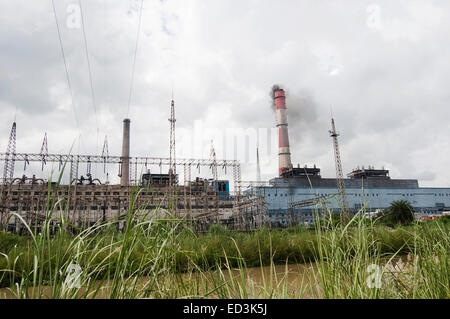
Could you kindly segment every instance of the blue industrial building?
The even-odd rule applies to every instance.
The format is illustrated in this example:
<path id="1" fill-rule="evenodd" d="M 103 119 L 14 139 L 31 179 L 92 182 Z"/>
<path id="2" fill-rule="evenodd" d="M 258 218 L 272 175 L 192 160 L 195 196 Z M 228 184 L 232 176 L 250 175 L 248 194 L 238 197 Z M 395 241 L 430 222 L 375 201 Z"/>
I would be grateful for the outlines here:
<path id="1" fill-rule="evenodd" d="M 321 178 L 320 169 L 315 167 L 311 168 L 305 167 L 303 168 L 292 168 L 284 173 L 278 178 L 271 179 L 268 186 L 254 186 L 247 190 L 247 194 L 255 196 L 263 196 L 267 204 L 267 214 L 273 226 L 286 226 L 294 221 L 303 224 L 311 224 L 317 212 L 321 213 L 325 210 L 340 211 L 340 205 L 336 178 Z M 389 170 L 369 168 L 353 170 L 344 181 L 348 206 L 352 213 L 356 213 L 364 206 L 366 212 L 372 212 L 389 207 L 392 202 L 398 200 L 406 200 L 411 204 L 415 211 L 416 218 L 426 215 L 435 215 L 450 210 L 450 188 L 420 187 L 416 179 L 390 179 Z"/>

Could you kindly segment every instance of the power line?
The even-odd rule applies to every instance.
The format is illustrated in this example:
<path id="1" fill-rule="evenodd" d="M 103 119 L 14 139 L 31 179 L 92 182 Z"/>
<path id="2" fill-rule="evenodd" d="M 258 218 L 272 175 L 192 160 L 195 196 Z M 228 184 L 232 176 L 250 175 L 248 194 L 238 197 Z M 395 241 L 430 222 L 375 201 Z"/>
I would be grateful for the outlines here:
<path id="1" fill-rule="evenodd" d="M 85 51 L 87 59 L 89 78 L 90 82 L 91 94 L 94 111 L 96 123 L 97 131 L 97 148 L 98 146 L 98 137 L 99 129 L 97 112 L 96 101 L 95 97 L 94 90 L 92 75 L 91 65 L 89 57 L 89 51 L 88 47 L 86 34 L 85 29 L 84 17 L 81 2 L 81 0 L 79 0 L 80 14 L 81 15 L 82 31 L 85 47 Z"/>
<path id="2" fill-rule="evenodd" d="M 78 118 L 74 104 L 73 93 L 72 87 L 69 75 L 63 44 L 58 21 L 55 7 L 54 0 L 51 0 L 52 4 L 53 10 L 59 41 L 62 56 L 64 64 L 66 77 L 71 99 L 71 104 L 76 124 L 79 131 L 80 133 L 80 128 Z"/>
<path id="3" fill-rule="evenodd" d="M 134 82 L 135 67 L 136 61 L 137 52 L 140 35 L 142 12 L 143 4 L 143 0 L 141 0 L 141 4 L 140 9 L 138 26 L 136 38 L 134 55 L 132 69 L 131 81 L 130 86 L 128 102 L 127 111 L 127 115 L 126 117 L 128 118 L 130 107 Z"/>
<path id="4" fill-rule="evenodd" d="M 65 70 L 65 73 L 68 86 L 71 100 L 71 104 L 74 116 L 75 121 L 78 131 L 80 141 L 82 138 L 82 133 L 79 122 L 78 116 L 76 110 L 73 94 L 73 90 L 72 85 L 69 74 L 66 57 L 61 34 L 58 20 L 55 6 L 54 1 L 55 0 L 51 0 L 55 21 L 60 47 Z"/>

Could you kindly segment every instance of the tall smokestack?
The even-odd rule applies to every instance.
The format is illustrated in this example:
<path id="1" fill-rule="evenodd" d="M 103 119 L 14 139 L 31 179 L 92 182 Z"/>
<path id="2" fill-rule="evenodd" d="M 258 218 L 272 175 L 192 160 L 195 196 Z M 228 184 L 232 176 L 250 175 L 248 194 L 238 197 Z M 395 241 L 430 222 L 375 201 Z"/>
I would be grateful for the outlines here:
<path id="1" fill-rule="evenodd" d="M 130 119 L 124 119 L 123 124 L 123 133 L 122 156 L 122 161 L 121 178 L 120 182 L 121 186 L 128 186 L 129 184 L 129 178 L 130 156 Z"/>
<path id="2" fill-rule="evenodd" d="M 288 127 L 287 116 L 287 111 L 285 101 L 285 94 L 284 90 L 278 87 L 274 87 L 273 92 L 273 97 L 275 101 L 277 123 L 279 139 L 279 172 L 280 178 L 283 171 L 287 169 L 292 168 L 290 148 L 289 145 Z"/>

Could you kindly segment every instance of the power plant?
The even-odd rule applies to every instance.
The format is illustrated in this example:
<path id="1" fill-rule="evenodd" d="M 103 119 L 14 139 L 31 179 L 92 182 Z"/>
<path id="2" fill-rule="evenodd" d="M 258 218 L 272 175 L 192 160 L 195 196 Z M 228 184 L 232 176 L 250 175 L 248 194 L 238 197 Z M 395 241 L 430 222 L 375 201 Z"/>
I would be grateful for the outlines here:
<path id="1" fill-rule="evenodd" d="M 40 153 L 16 153 L 16 122 L 13 123 L 6 152 L 0 154 L 0 161 L 4 162 L 3 182 L 0 188 L 0 226 L 12 232 L 25 232 L 24 222 L 38 229 L 53 207 L 49 207 L 52 198 L 55 204 L 52 222 L 56 228 L 63 219 L 75 227 L 80 228 L 114 219 L 118 219 L 117 228 L 123 229 L 132 199 L 136 193 L 136 214 L 145 214 L 153 218 L 171 217 L 186 221 L 198 231 L 207 231 L 212 224 L 218 223 L 232 229 L 249 231 L 264 227 L 284 227 L 294 224 L 310 225 L 325 211 L 353 214 L 363 209 L 368 213 L 389 207 L 394 200 L 408 200 L 414 208 L 416 216 L 441 213 L 450 209 L 450 188 L 420 187 L 416 179 L 391 179 L 388 170 L 371 167 L 358 167 L 344 178 L 335 122 L 332 117 L 330 135 L 333 141 L 336 178 L 322 178 L 319 167 L 293 166 L 289 141 L 288 120 L 289 102 L 282 87 L 274 86 L 272 92 L 278 136 L 278 173 L 266 183 L 260 181 L 259 155 L 258 151 L 257 182 L 242 191 L 241 166 L 237 160 L 217 159 L 212 145 L 210 159 L 188 159 L 176 158 L 175 147 L 175 104 L 172 97 L 170 108 L 169 158 L 149 157 L 133 157 L 130 153 L 132 131 L 130 118 L 123 120 L 122 155 L 110 157 L 106 137 L 102 155 L 48 154 L 46 134 Z M 67 166 L 70 178 L 66 184 L 46 180 L 41 177 L 13 176 L 16 162 L 24 163 L 24 171 L 31 161 L 42 163 L 42 168 L 49 163 L 58 163 L 60 171 Z M 117 165 L 120 183 L 116 185 L 95 178 L 90 170 L 92 165 Z M 210 172 L 211 178 L 194 177 L 191 172 L 201 168 Z M 230 178 L 218 180 L 218 168 L 222 168 Z M 79 165 L 87 165 L 86 176 L 79 176 Z M 150 170 L 151 165 L 161 168 L 159 173 Z M 182 184 L 177 172 L 183 172 Z"/>
<path id="2" fill-rule="evenodd" d="M 343 177 L 341 157 L 338 142 L 338 134 L 336 130 L 334 118 L 331 119 L 331 129 L 329 133 L 333 140 L 334 157 L 336 169 L 336 178 L 322 178 L 319 167 L 292 166 L 288 130 L 288 109 L 284 90 L 275 84 L 272 89 L 272 96 L 276 109 L 276 118 L 278 130 L 279 150 L 278 156 L 279 166 L 279 176 L 270 180 L 267 185 L 254 185 L 245 191 L 247 196 L 263 197 L 267 206 L 267 218 L 271 227 L 284 227 L 294 224 L 312 225 L 316 217 L 325 212 L 336 212 L 351 215 L 363 209 L 368 216 L 389 207 L 392 202 L 398 200 L 407 200 L 412 205 L 416 217 L 438 214 L 450 210 L 450 188 L 420 187 L 417 179 L 390 179 L 389 170 L 370 167 L 358 167 L 351 172 L 347 174 L 347 179 Z"/>

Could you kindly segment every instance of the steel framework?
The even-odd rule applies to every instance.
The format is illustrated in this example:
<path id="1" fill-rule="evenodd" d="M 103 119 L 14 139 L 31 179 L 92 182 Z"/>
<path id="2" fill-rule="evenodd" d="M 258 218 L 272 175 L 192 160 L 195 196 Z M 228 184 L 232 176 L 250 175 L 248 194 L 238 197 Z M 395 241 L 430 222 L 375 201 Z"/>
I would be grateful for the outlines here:
<path id="1" fill-rule="evenodd" d="M 14 174 L 15 159 L 16 155 L 15 156 L 16 148 L 16 122 L 14 122 L 11 129 L 9 140 L 7 148 L 6 153 L 4 153 L 2 158 L 5 162 L 4 167 L 4 173 L 3 178 L 4 184 L 7 184 L 11 182 L 13 178 Z"/>
<path id="2" fill-rule="evenodd" d="M 46 163 L 45 157 L 48 153 L 48 146 L 47 137 L 47 133 L 45 133 L 43 141 L 41 148 L 40 153 L 42 157 L 42 171 L 44 167 L 44 166 Z"/>
<path id="3" fill-rule="evenodd" d="M 338 140 L 339 133 L 336 132 L 335 123 L 333 117 L 331 120 L 332 130 L 329 131 L 330 135 L 333 139 L 334 152 L 335 156 L 335 163 L 336 173 L 337 185 L 340 196 L 340 202 L 342 210 L 346 213 L 348 212 L 348 205 L 346 197 L 345 187 L 340 154 Z"/>
<path id="4" fill-rule="evenodd" d="M 171 186 L 174 182 L 171 177 L 176 175 L 176 152 L 175 125 L 176 121 L 175 114 L 175 107 L 173 97 L 171 101 L 170 113 L 170 117 L 169 119 L 170 125 L 169 158 L 169 174 L 170 184 Z"/>
<path id="5" fill-rule="evenodd" d="M 42 162 L 43 164 L 52 163 L 59 163 L 59 170 L 65 163 L 70 164 L 70 180 L 78 179 L 78 168 L 81 163 L 85 163 L 89 166 L 92 164 L 119 164 L 119 172 L 123 161 L 123 157 L 117 156 L 109 156 L 107 153 L 102 155 L 81 155 L 59 154 L 16 153 L 13 157 L 10 151 L 5 153 L 0 153 L 0 161 L 5 161 L 5 166 L 13 161 L 24 162 L 24 171 L 31 162 Z M 240 194 L 240 187 L 241 169 L 239 161 L 235 160 L 193 159 L 178 159 L 175 164 L 170 158 L 148 157 L 130 157 L 130 165 L 143 165 L 146 167 L 149 165 L 168 166 L 172 165 L 180 167 L 186 167 L 185 171 L 190 170 L 186 177 L 191 176 L 191 168 L 198 169 L 202 167 L 208 167 L 214 171 L 214 167 L 226 170 L 231 167 L 233 171 L 233 180 L 236 194 Z M 10 178 L 9 181 L 12 181 L 14 168 L 9 166 L 8 170 Z"/>
<path id="6" fill-rule="evenodd" d="M 53 154 L 49 154 L 42 156 L 41 154 L 33 153 L 16 153 L 14 156 L 15 160 L 28 163 L 31 162 L 41 162 L 44 158 L 46 162 L 53 162 L 63 164 L 66 162 L 72 162 L 76 161 L 80 163 L 97 163 L 118 164 L 122 164 L 123 158 L 119 156 L 86 155 Z M 135 164 L 150 165 L 157 165 L 168 166 L 171 162 L 169 158 L 153 157 L 130 157 L 130 161 Z M 186 164 L 198 167 L 201 166 L 206 166 L 211 167 L 213 160 L 209 159 L 178 159 L 175 165 L 177 166 L 181 166 Z M 236 160 L 216 160 L 217 166 L 223 168 L 228 167 L 239 168 L 239 176 L 240 174 L 240 163 Z M 9 153 L 0 153 L 0 161 L 4 161 L 8 159 Z"/>

